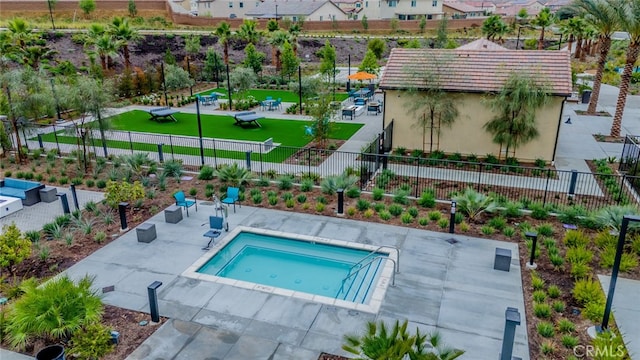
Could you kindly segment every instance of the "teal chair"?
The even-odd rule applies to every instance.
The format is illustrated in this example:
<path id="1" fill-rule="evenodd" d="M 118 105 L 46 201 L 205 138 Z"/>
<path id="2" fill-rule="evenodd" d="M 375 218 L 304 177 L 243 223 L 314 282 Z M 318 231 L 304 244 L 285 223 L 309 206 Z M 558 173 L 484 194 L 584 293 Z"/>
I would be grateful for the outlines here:
<path id="1" fill-rule="evenodd" d="M 221 235 L 223 228 L 228 232 L 228 223 L 225 229 L 224 221 L 224 217 L 213 216 L 209 216 L 209 230 L 202 236 L 210 239 L 208 243 L 202 250 L 209 250 L 215 239 Z"/>
<path id="2" fill-rule="evenodd" d="M 197 203 L 195 199 L 187 199 L 183 191 L 180 191 L 176 193 L 175 192 L 174 197 L 176 201 L 176 205 L 179 206 L 184 207 L 186 210 L 187 216 L 189 216 L 189 212 L 188 211 L 189 207 L 194 206 L 195 204 L 195 209 L 197 212 Z"/>
<path id="3" fill-rule="evenodd" d="M 234 213 L 236 212 L 235 205 L 237 203 L 239 203 L 239 188 L 235 187 L 228 187 L 227 190 L 227 194 L 225 198 L 221 200 L 222 203 L 227 204 L 233 204 Z"/>

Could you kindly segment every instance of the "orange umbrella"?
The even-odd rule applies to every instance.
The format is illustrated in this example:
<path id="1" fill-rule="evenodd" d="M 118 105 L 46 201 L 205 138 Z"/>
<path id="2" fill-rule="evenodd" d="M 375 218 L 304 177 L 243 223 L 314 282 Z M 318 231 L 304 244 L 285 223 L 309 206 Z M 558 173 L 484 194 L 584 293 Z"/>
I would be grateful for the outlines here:
<path id="1" fill-rule="evenodd" d="M 366 80 L 371 80 L 376 78 L 378 77 L 374 74 L 372 74 L 362 71 L 355 73 L 348 76 L 348 79 L 353 80 L 361 80 L 359 81 Z"/>

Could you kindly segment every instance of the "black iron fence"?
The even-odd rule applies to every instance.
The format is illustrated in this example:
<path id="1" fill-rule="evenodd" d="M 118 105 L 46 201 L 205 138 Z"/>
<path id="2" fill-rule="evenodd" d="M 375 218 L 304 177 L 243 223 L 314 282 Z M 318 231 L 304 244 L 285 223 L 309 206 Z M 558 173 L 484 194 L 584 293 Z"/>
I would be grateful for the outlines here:
<path id="1" fill-rule="evenodd" d="M 626 135 L 622 153 L 621 156 L 619 170 L 624 171 L 635 176 L 638 172 L 638 168 L 640 157 L 640 137 L 633 135 Z"/>
<path id="2" fill-rule="evenodd" d="M 215 166 L 237 162 L 260 176 L 276 177 L 289 174 L 298 182 L 304 177 L 316 179 L 342 174 L 346 171 L 359 174 L 361 190 L 383 189 L 389 195 L 403 190 L 407 195 L 418 197 L 426 190 L 433 191 L 437 199 L 450 200 L 453 195 L 469 187 L 483 193 L 490 193 L 500 200 L 519 201 L 525 205 L 535 202 L 551 207 L 578 204 L 590 210 L 613 204 L 637 203 L 636 185 L 640 185 L 640 177 L 615 174 L 599 174 L 543 168 L 398 156 L 383 154 L 386 136 L 380 133 L 358 153 L 324 149 L 292 147 L 275 144 L 269 139 L 262 142 L 253 142 L 117 131 L 106 131 L 103 138 L 97 130 L 90 134 L 91 152 L 100 157 L 124 155 L 139 152 L 147 153 L 150 159 L 161 162 L 171 159 L 180 160 L 187 167 L 195 170 L 205 164 Z M 76 138 L 63 132 L 41 133 L 29 139 L 31 148 L 57 149 L 63 154 L 77 150 Z M 631 147 L 633 139 L 629 139 L 628 158 L 637 159 Z"/>

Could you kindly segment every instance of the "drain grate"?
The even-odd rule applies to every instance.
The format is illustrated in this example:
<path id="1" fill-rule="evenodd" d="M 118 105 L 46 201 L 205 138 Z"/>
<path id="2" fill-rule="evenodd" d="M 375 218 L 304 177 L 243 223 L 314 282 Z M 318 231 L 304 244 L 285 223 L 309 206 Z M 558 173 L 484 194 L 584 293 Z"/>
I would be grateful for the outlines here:
<path id="1" fill-rule="evenodd" d="M 453 238 L 450 238 L 445 241 L 453 245 L 454 244 L 458 243 L 458 241 L 457 240 Z"/>

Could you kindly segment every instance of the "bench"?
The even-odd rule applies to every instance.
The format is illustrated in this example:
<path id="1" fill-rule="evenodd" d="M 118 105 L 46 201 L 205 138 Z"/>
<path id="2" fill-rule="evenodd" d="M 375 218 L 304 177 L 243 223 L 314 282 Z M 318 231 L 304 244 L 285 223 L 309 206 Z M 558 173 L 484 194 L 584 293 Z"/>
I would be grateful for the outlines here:
<path id="1" fill-rule="evenodd" d="M 156 239 L 157 235 L 155 224 L 147 223 L 141 223 L 136 229 L 136 233 L 138 242 L 149 243 Z"/>
<path id="2" fill-rule="evenodd" d="M 245 124 L 249 124 L 253 123 L 259 127 L 261 127 L 261 125 L 256 121 L 265 117 L 261 115 L 259 115 L 255 112 L 251 111 L 244 111 L 246 112 L 241 112 L 237 113 L 233 116 L 235 120 L 235 124 L 234 125 L 242 126 Z"/>
<path id="3" fill-rule="evenodd" d="M 155 121 L 161 122 L 165 120 L 172 120 L 177 123 L 177 119 L 172 115 L 179 112 L 180 111 L 172 109 L 169 107 L 160 107 L 162 108 L 157 108 L 151 109 L 148 111 L 151 116 L 150 120 Z"/>
<path id="4" fill-rule="evenodd" d="M 164 210 L 165 222 L 168 223 L 175 224 L 183 220 L 182 209 L 180 206 L 175 205 L 171 205 L 171 206 Z"/>
<path id="5" fill-rule="evenodd" d="M 28 206 L 32 205 L 41 201 L 39 190 L 44 188 L 46 186 L 37 182 L 19 179 L 6 178 L 0 181 L 0 195 L 8 197 L 20 198 L 23 205 Z"/>

